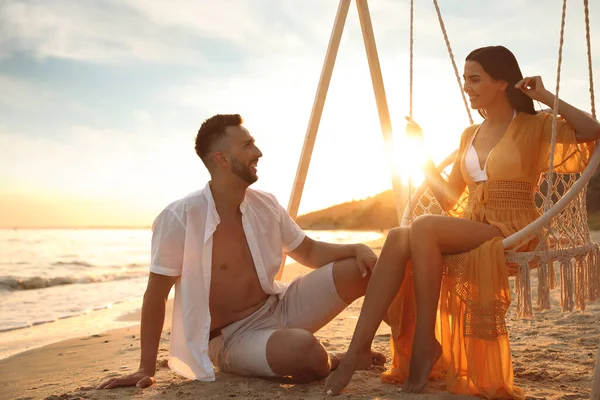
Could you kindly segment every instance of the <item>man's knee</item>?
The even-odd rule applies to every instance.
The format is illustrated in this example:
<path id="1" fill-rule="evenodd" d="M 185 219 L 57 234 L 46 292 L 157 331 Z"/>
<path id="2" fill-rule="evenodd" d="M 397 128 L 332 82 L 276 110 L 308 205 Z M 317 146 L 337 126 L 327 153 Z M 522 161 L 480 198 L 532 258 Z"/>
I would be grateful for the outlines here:
<path id="1" fill-rule="evenodd" d="M 333 273 L 334 281 L 336 284 L 344 282 L 355 283 L 364 280 L 358 267 L 357 258 L 348 258 L 334 262 L 333 267 Z"/>
<path id="2" fill-rule="evenodd" d="M 308 374 L 315 374 L 319 376 L 325 376 L 329 371 L 329 358 L 328 354 L 322 345 L 314 335 L 308 331 L 304 330 L 299 330 L 295 341 L 290 343 L 291 346 L 299 361 L 298 365 Z"/>
<path id="3" fill-rule="evenodd" d="M 301 329 L 284 329 L 273 333 L 267 345 L 267 357 L 273 371 L 279 375 L 290 375 L 295 379 L 299 381 L 311 381 L 327 375 L 330 369 L 329 358 L 328 354 L 324 348 L 311 332 Z"/>

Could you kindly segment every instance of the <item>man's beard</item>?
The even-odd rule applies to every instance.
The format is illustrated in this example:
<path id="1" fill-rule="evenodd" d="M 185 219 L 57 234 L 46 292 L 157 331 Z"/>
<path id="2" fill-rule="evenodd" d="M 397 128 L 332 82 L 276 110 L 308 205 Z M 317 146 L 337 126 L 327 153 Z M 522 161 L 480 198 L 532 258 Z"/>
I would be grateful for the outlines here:
<path id="1" fill-rule="evenodd" d="M 257 181 L 258 177 L 252 173 L 249 166 L 248 166 L 243 163 L 238 159 L 232 156 L 231 160 L 232 168 L 232 172 L 241 179 L 250 185 Z"/>

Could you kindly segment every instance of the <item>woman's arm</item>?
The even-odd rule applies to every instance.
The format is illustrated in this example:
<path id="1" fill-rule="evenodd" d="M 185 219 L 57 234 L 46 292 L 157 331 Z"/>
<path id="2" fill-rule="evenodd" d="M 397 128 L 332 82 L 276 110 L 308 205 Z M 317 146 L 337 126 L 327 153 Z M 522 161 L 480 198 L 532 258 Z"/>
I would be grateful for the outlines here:
<path id="1" fill-rule="evenodd" d="M 557 112 L 570 124 L 575 131 L 576 140 L 580 143 L 594 141 L 600 139 L 600 123 L 585 112 L 571 105 L 564 101 L 559 99 L 558 108 Z M 534 100 L 540 101 L 551 108 L 554 108 L 555 95 L 545 89 L 541 77 L 536 76 L 524 78 L 514 86 Z"/>
<path id="2" fill-rule="evenodd" d="M 457 202 L 466 185 L 461 173 L 459 158 L 459 153 L 457 153 L 448 181 L 443 178 L 437 168 L 431 160 L 428 160 L 423 168 L 425 177 L 435 197 L 444 211 L 450 210 Z"/>
<path id="3" fill-rule="evenodd" d="M 448 211 L 456 204 L 466 185 L 461 173 L 460 162 L 460 152 L 457 152 L 451 172 L 447 181 L 443 178 L 435 165 L 428 156 L 423 166 L 423 172 L 426 180 L 436 199 L 444 211 Z M 423 132 L 419 125 L 406 116 L 407 121 L 406 132 L 409 137 L 423 139 Z M 461 139 L 461 148 L 464 137 L 464 133 Z"/>

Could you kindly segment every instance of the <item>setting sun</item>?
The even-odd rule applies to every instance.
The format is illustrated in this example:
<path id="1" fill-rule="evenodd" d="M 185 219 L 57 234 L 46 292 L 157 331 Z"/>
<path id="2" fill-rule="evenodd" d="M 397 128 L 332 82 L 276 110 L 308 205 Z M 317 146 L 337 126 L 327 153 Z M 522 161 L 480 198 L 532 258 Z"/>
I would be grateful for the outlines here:
<path id="1" fill-rule="evenodd" d="M 404 131 L 394 134 L 393 152 L 394 156 L 394 173 L 400 176 L 405 185 L 411 184 L 414 189 L 423 182 L 424 178 L 422 171 L 422 167 L 427 159 L 423 141 L 419 139 L 407 137 Z"/>

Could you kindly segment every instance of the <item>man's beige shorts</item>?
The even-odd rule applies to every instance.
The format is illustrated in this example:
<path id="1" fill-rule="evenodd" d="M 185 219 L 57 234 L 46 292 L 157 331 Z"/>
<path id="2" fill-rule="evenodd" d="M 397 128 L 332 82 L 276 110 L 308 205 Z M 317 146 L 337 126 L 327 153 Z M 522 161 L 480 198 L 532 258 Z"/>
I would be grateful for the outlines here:
<path id="1" fill-rule="evenodd" d="M 222 328 L 222 334 L 209 341 L 209 353 L 212 363 L 222 371 L 248 376 L 272 377 L 276 376 L 271 369 L 267 361 L 266 350 L 267 342 L 272 334 L 277 330 L 289 328 L 298 328 L 307 330 L 313 333 L 320 329 L 338 315 L 348 305 L 338 296 L 333 277 L 333 262 L 307 274 L 294 281 L 289 287 L 282 300 L 276 295 L 271 295 L 262 307 L 248 317 Z"/>

